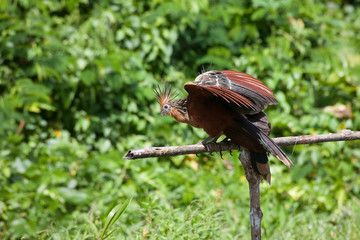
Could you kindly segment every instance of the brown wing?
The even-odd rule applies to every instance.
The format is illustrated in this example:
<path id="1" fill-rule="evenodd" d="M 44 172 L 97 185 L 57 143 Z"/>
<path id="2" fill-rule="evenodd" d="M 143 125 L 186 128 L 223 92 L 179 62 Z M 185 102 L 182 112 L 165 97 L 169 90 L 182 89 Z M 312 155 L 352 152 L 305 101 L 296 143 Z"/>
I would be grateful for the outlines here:
<path id="1" fill-rule="evenodd" d="M 209 71 L 202 74 L 197 77 L 194 82 L 187 83 L 184 87 L 190 93 L 194 93 L 195 88 L 202 88 L 216 96 L 217 96 L 230 103 L 234 103 L 238 107 L 245 113 L 256 113 L 265 109 L 270 104 L 276 104 L 278 103 L 272 92 L 267 86 L 257 79 L 247 74 L 231 70 L 225 70 L 223 71 Z"/>

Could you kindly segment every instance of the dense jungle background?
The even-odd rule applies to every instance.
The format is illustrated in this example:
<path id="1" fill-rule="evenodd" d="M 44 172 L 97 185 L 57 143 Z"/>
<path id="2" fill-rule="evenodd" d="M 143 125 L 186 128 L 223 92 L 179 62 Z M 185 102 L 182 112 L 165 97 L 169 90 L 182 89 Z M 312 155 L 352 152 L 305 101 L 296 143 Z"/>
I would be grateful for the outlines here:
<path id="1" fill-rule="evenodd" d="M 99 1 L 91 0 L 0 0 L 0 239 L 93 239 L 100 236 L 110 210 L 132 198 L 126 210 L 108 231 L 116 230 L 108 239 L 250 239 L 248 186 L 236 153 L 232 156 L 226 152 L 223 160 L 217 155 L 192 155 L 131 161 L 122 159 L 128 149 L 156 146 L 195 144 L 207 136 L 202 130 L 178 123 L 169 117 L 161 117 L 152 89 L 167 82 L 179 89 L 182 97 L 186 95 L 183 84 L 194 79 L 204 69 L 232 69 L 250 74 L 266 83 L 274 92 L 280 104 L 268 108 L 266 112 L 273 126 L 272 137 L 339 132 L 344 129 L 360 130 L 360 1 L 261 0 L 223 1 L 199 0 L 166 1 L 112 0 Z M 271 156 L 272 184 L 262 183 L 263 235 L 265 239 L 360 239 L 360 141 L 352 141 L 283 147 L 296 166 L 290 170 Z"/>

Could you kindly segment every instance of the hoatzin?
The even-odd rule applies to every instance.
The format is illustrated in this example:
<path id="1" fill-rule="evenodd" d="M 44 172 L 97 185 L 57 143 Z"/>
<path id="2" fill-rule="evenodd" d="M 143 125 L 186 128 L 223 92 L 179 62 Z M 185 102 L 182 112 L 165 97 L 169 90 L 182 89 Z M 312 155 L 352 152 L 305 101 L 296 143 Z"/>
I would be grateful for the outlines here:
<path id="1" fill-rule="evenodd" d="M 189 94 L 186 98 L 175 100 L 177 94 L 173 94 L 172 87 L 165 86 L 163 90 L 159 88 L 154 90 L 158 101 L 161 107 L 161 116 L 168 115 L 180 122 L 186 123 L 198 128 L 203 128 L 210 138 L 215 142 L 221 135 L 225 135 L 227 139 L 230 139 L 238 145 L 250 151 L 251 162 L 253 166 L 262 177 L 270 183 L 271 181 L 270 168 L 268 163 L 267 152 L 270 153 L 289 167 L 294 165 L 291 161 L 275 142 L 269 137 L 271 126 L 267 116 L 262 111 L 270 104 L 276 104 L 278 103 L 270 89 L 263 83 L 259 80 L 247 74 L 231 70 L 225 70 L 221 71 L 208 71 L 203 73 L 196 77 L 195 81 L 186 83 L 184 87 Z M 204 145 L 208 142 L 203 141 Z"/>

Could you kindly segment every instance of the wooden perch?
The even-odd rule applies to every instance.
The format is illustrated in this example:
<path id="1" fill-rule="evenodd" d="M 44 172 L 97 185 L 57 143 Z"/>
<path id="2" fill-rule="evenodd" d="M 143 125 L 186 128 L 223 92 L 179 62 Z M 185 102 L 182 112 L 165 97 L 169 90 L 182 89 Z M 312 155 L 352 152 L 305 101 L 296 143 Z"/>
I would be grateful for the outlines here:
<path id="1" fill-rule="evenodd" d="M 239 150 L 239 146 L 232 143 L 222 142 L 220 143 L 207 145 L 207 149 L 201 144 L 182 146 L 155 147 L 144 149 L 129 150 L 127 154 L 123 157 L 126 159 L 134 159 L 165 156 L 171 156 L 189 154 L 195 154 L 207 152 L 213 152 L 235 150 Z M 250 200 L 250 211 L 251 233 L 251 240 L 261 240 L 261 223 L 263 214 L 260 207 L 260 185 L 262 178 L 253 168 L 250 159 L 250 154 L 246 149 L 239 155 L 239 159 L 244 167 L 246 178 L 249 184 Z M 290 137 L 281 137 L 272 139 L 279 145 L 284 146 L 318 143 L 324 142 L 356 140 L 360 138 L 360 131 L 343 130 L 341 133 L 334 133 L 319 135 L 310 135 Z"/>
<path id="2" fill-rule="evenodd" d="M 245 150 L 239 155 L 239 159 L 243 166 L 245 171 L 245 175 L 247 180 L 249 184 L 250 202 L 250 212 L 251 234 L 251 240 L 261 240 L 261 223 L 263 215 L 262 211 L 260 207 L 260 184 L 263 177 L 254 170 L 250 160 L 250 151 Z"/>
<path id="3" fill-rule="evenodd" d="M 196 154 L 208 152 L 214 152 L 234 150 L 240 150 L 238 145 L 231 143 L 221 142 L 223 143 L 212 144 L 208 146 L 208 149 L 203 146 L 203 144 L 199 144 L 179 146 L 156 147 L 141 149 L 137 149 L 129 150 L 127 154 L 124 157 L 124 159 L 136 159 L 153 157 L 170 156 L 190 154 Z M 344 141 L 355 140 L 360 139 L 360 131 L 341 130 L 341 133 L 334 133 L 319 135 L 312 135 L 296 136 L 286 137 L 272 138 L 279 146 L 285 146 L 316 143 L 338 141 Z"/>

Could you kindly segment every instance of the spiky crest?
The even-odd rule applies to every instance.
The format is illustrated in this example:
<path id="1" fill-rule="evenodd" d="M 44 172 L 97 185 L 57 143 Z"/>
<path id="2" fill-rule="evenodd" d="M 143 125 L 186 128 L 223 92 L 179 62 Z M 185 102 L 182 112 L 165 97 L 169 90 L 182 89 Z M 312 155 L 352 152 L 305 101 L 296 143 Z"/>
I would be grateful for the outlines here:
<path id="1" fill-rule="evenodd" d="M 171 85 L 169 85 L 165 83 L 164 89 L 161 89 L 159 85 L 155 88 L 153 90 L 156 96 L 158 102 L 161 106 L 162 107 L 163 105 L 172 103 L 174 100 L 178 95 L 178 94 L 177 90 L 174 91 Z"/>

